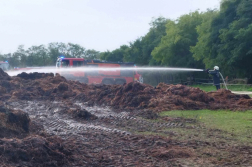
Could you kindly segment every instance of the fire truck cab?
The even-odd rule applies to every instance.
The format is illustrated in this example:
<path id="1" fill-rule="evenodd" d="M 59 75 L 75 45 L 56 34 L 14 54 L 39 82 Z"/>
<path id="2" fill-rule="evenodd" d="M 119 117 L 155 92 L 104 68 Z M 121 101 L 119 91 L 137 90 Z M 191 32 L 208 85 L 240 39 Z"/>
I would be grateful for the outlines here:
<path id="1" fill-rule="evenodd" d="M 10 70 L 9 69 L 10 67 L 8 61 L 3 62 L 5 61 L 0 61 L 0 68 L 4 71 Z"/>
<path id="2" fill-rule="evenodd" d="M 135 82 L 139 82 L 143 83 L 143 79 L 141 75 L 136 72 L 138 71 L 134 70 L 120 70 L 120 68 L 129 67 L 135 67 L 134 63 L 125 63 L 105 62 L 98 60 L 86 60 L 83 58 L 69 58 L 59 57 L 56 63 L 56 67 L 61 69 L 70 68 L 77 68 L 76 70 L 70 69 L 72 70 L 60 70 L 59 74 L 63 76 L 67 79 L 72 80 L 76 80 L 82 82 L 91 84 L 92 83 L 97 84 L 101 83 L 106 84 L 118 84 L 122 85 L 126 83 Z M 108 71 L 110 70 L 101 70 L 105 68 L 117 68 L 119 69 Z M 90 68 L 90 69 L 94 68 L 96 70 L 84 70 L 88 68 Z M 87 67 L 82 69 L 80 67 Z"/>

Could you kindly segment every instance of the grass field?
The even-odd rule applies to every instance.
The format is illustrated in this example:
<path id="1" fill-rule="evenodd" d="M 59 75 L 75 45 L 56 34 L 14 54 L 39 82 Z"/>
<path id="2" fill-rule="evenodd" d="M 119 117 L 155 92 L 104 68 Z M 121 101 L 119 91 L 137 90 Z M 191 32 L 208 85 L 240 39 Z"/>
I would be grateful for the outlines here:
<path id="1" fill-rule="evenodd" d="M 205 127 L 206 131 L 219 130 L 222 135 L 232 137 L 232 138 L 241 142 L 252 142 L 252 111 L 241 112 L 237 112 L 221 110 L 217 111 L 205 110 L 197 110 L 195 111 L 168 111 L 160 113 L 160 117 L 182 118 L 186 120 L 187 119 L 194 119 L 200 127 Z M 186 133 L 184 132 L 178 132 L 181 133 Z M 196 133 L 194 132 L 192 131 L 192 133 Z M 191 132 L 186 132 L 189 133 Z"/>
<path id="2" fill-rule="evenodd" d="M 152 128 L 146 129 L 142 128 L 141 131 L 132 131 L 133 133 L 150 136 L 159 136 L 163 138 L 167 138 L 179 145 L 189 145 L 194 151 L 194 155 L 198 158 L 194 159 L 185 159 L 187 160 L 180 159 L 179 162 L 185 166 L 248 166 L 252 164 L 251 158 L 252 138 L 252 110 L 246 111 L 210 110 L 186 110 L 182 111 L 166 111 L 159 113 L 159 118 L 151 121 L 153 122 L 168 125 L 173 123 L 173 127 L 159 126 L 159 128 Z M 234 91 L 252 91 L 251 86 L 228 86 L 229 90 Z M 215 87 L 211 85 L 195 85 L 192 87 L 197 87 L 205 91 L 216 91 Z M 182 123 L 182 126 L 176 126 L 178 125 Z"/>
<path id="3" fill-rule="evenodd" d="M 243 112 L 222 110 L 213 111 L 209 110 L 186 110 L 184 111 L 166 111 L 159 113 L 160 118 L 151 121 L 162 125 L 158 126 L 153 126 L 153 128 L 145 126 L 146 127 L 141 127 L 141 130 L 131 131 L 133 133 L 148 136 L 165 138 L 178 145 L 187 147 L 191 151 L 193 156 L 198 158 L 184 159 L 178 159 L 178 162 L 184 166 L 248 166 L 252 164 L 251 158 L 252 138 L 252 110 Z M 160 126 L 168 124 L 171 125 L 171 121 L 174 126 Z M 180 126 L 176 125 L 180 124 Z"/>

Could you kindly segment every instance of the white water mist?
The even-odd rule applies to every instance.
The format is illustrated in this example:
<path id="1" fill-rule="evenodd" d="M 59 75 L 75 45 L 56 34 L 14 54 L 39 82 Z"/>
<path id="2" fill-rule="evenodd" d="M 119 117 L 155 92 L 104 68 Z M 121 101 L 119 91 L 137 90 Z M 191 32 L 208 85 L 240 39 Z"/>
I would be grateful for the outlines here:
<path id="1" fill-rule="evenodd" d="M 47 67 L 35 67 L 37 68 L 30 67 L 32 68 L 27 68 L 16 70 L 6 72 L 11 76 L 15 76 L 23 72 L 30 73 L 36 72 L 41 73 L 54 73 L 67 72 L 82 71 L 80 72 L 97 71 L 116 71 L 121 70 L 119 71 L 125 70 L 125 71 L 129 70 L 136 71 L 165 71 L 169 72 L 170 71 L 177 72 L 182 71 L 180 72 L 193 71 L 203 71 L 203 69 L 182 68 L 177 68 L 159 67 L 124 67 L 110 68 L 90 67 L 86 67 L 70 68 L 72 67 L 67 68 L 63 68 Z"/>

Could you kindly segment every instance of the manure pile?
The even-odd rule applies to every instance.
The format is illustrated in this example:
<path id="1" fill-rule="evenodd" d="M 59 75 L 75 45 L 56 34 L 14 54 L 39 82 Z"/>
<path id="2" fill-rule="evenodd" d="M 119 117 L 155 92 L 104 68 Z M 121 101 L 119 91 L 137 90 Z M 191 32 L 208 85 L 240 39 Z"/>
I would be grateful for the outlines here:
<path id="1" fill-rule="evenodd" d="M 0 71 L 0 98 L 2 101 L 25 100 L 46 100 L 57 101 L 61 100 L 66 101 L 80 101 L 78 102 L 86 103 L 91 106 L 96 105 L 105 105 L 120 110 L 145 109 L 149 109 L 155 112 L 174 110 L 184 110 L 211 109 L 215 110 L 219 109 L 240 110 L 252 109 L 252 99 L 247 95 L 238 95 L 231 93 L 231 91 L 221 89 L 221 90 L 214 92 L 205 92 L 197 88 L 189 87 L 182 85 L 169 85 L 161 83 L 155 88 L 149 85 L 138 83 L 130 83 L 123 86 L 119 85 L 89 85 L 81 83 L 77 81 L 69 81 L 59 75 L 48 74 L 34 73 L 30 74 L 24 73 L 19 74 L 17 77 L 10 77 L 2 71 Z"/>
<path id="2" fill-rule="evenodd" d="M 124 85 L 89 85 L 74 81 L 69 81 L 59 75 L 36 73 L 29 74 L 22 73 L 15 77 L 11 77 L 0 69 L 0 166 L 70 166 L 188 166 L 188 161 L 200 165 L 210 164 L 231 166 L 233 163 L 246 165 L 251 163 L 252 147 L 245 147 L 231 146 L 227 143 L 223 143 L 188 140 L 180 141 L 172 140 L 171 137 L 178 134 L 168 131 L 164 137 L 155 134 L 164 128 L 169 129 L 176 128 L 187 129 L 199 128 L 195 126 L 189 126 L 185 123 L 191 120 L 176 119 L 159 122 L 150 120 L 158 118 L 157 112 L 173 110 L 221 109 L 238 110 L 247 110 L 252 108 L 252 99 L 246 95 L 237 95 L 225 90 L 207 93 L 197 88 L 193 88 L 181 85 L 169 85 L 161 83 L 155 88 L 149 85 L 137 83 L 131 83 Z M 221 150 L 224 144 L 228 154 L 224 154 L 226 159 L 218 160 L 221 155 L 218 151 L 212 152 L 210 156 L 204 148 L 209 146 L 213 150 Z M 202 161 L 202 157 L 197 153 L 209 155 Z M 154 133 L 152 135 L 145 135 L 140 132 Z M 231 157 L 239 157 L 234 159 Z"/>

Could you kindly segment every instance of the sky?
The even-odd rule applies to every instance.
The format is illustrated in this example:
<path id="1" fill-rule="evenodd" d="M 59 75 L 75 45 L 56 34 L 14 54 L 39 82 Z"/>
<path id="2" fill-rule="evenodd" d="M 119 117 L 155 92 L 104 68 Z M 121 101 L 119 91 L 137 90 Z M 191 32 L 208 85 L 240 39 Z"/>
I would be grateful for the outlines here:
<path id="1" fill-rule="evenodd" d="M 19 45 L 24 45 L 26 49 L 34 45 L 48 44 L 52 42 L 74 43 L 82 46 L 87 49 L 94 49 L 102 52 L 107 50 L 111 51 L 121 46 L 127 44 L 148 33 L 150 26 L 149 24 L 152 20 L 161 16 L 167 18 L 175 20 L 180 16 L 192 12 L 196 10 L 205 11 L 209 8 L 212 9 L 217 8 L 219 10 L 220 0 L 0 0 L 0 54 L 12 53 L 16 51 Z"/>

